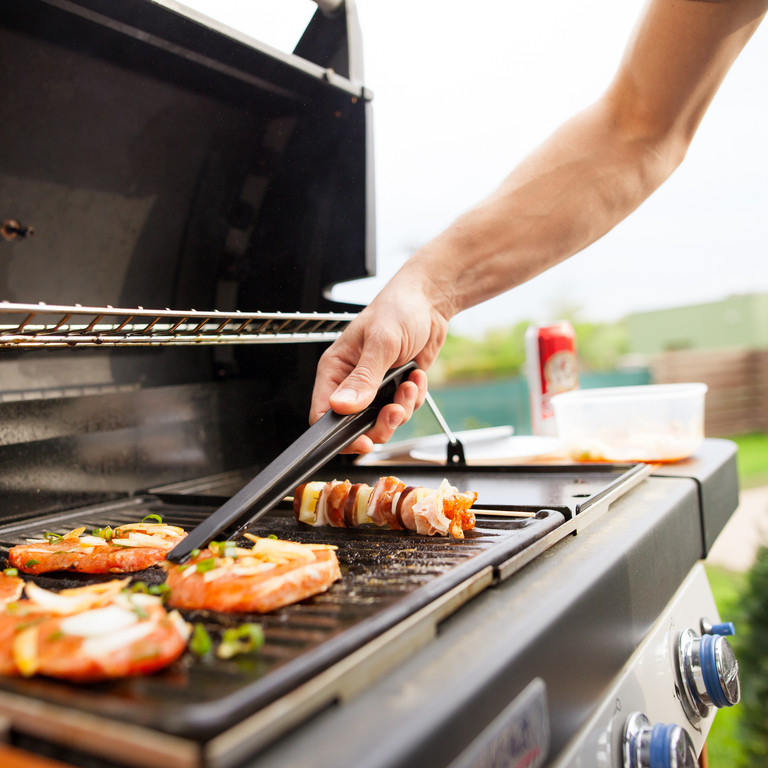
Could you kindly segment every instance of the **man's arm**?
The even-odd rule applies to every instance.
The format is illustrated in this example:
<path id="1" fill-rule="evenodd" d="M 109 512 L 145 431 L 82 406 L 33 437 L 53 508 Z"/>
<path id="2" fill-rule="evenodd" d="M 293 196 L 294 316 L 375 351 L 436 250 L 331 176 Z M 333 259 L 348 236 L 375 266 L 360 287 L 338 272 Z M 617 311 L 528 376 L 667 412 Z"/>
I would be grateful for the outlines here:
<path id="1" fill-rule="evenodd" d="M 314 422 L 329 406 L 341 413 L 352 413 L 370 403 L 386 370 L 414 358 L 424 370 L 433 363 L 446 336 L 448 320 L 460 311 L 513 288 L 576 253 L 598 239 L 640 205 L 678 167 L 709 104 L 731 66 L 767 11 L 768 0 L 724 0 L 720 3 L 691 0 L 650 0 L 630 39 L 615 78 L 600 99 L 564 124 L 506 178 L 494 193 L 457 219 L 447 230 L 416 252 L 324 355 L 319 363 L 310 419 Z M 377 425 L 350 448 L 356 451 L 370 451 L 373 442 L 384 442 L 423 399 L 427 380 L 421 371 L 400 389 L 394 405 L 383 408 Z"/>

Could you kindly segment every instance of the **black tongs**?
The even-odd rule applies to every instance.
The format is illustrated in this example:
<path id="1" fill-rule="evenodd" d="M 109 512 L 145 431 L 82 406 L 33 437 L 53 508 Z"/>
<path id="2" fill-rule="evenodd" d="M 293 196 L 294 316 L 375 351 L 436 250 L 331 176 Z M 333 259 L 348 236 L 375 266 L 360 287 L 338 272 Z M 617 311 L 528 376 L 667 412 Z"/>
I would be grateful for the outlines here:
<path id="1" fill-rule="evenodd" d="M 166 557 L 170 562 L 181 563 L 188 559 L 194 550 L 203 548 L 223 533 L 225 538 L 236 538 L 251 524 L 270 510 L 290 492 L 340 451 L 373 426 L 382 407 L 391 402 L 398 387 L 417 366 L 413 361 L 387 373 L 372 404 L 360 412 L 349 415 L 341 415 L 329 410 L 314 424 L 238 492 L 188 534 Z"/>

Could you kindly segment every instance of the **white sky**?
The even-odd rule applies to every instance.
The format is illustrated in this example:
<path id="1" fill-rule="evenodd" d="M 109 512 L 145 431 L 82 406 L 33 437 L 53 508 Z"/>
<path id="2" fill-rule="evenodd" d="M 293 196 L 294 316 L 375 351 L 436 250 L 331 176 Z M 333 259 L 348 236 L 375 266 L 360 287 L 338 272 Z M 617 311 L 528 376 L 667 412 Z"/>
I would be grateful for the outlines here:
<path id="1" fill-rule="evenodd" d="M 363 38 L 366 85 L 374 92 L 378 277 L 338 289 L 334 295 L 346 300 L 369 300 L 411 253 L 494 188 L 517 163 L 563 121 L 599 95 L 613 73 L 643 3 L 637 0 L 548 0 L 544 3 L 526 0 L 357 0 Z M 454 331 L 467 333 L 526 320 L 557 320 L 563 306 L 579 306 L 582 318 L 612 321 L 631 312 L 715 300 L 731 294 L 768 291 L 768 227 L 765 222 L 768 205 L 768 21 L 764 23 L 736 63 L 705 118 L 683 165 L 657 193 L 607 236 L 577 256 L 507 294 L 459 315 L 451 324 Z M 315 6 L 307 0 L 185 0 L 186 4 L 283 50 L 290 50 Z"/>

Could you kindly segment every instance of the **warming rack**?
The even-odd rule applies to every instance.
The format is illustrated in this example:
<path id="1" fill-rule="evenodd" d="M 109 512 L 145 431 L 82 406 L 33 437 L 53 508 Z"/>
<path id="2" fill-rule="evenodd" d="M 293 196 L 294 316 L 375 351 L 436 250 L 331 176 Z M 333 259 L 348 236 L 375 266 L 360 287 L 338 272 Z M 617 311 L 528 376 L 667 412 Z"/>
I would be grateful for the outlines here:
<path id="1" fill-rule="evenodd" d="M 354 317 L 355 313 L 326 313 L 240 312 L 158 309 L 101 307 L 86 307 L 79 305 L 51 305 L 44 303 L 18 303 L 2 301 L 0 305 L 0 348 L 14 348 L 182 345 L 326 342 L 334 340 Z"/>

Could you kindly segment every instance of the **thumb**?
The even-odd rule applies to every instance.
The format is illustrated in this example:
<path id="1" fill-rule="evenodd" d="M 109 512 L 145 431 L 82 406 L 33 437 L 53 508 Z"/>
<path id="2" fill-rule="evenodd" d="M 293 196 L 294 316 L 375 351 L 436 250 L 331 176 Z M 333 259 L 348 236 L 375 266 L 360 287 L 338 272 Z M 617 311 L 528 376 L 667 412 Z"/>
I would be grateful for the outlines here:
<path id="1" fill-rule="evenodd" d="M 329 402 L 333 410 L 340 414 L 356 413 L 372 403 L 377 393 L 383 379 L 390 367 L 386 360 L 379 357 L 364 353 L 353 370 L 339 385 L 329 398 Z"/>

